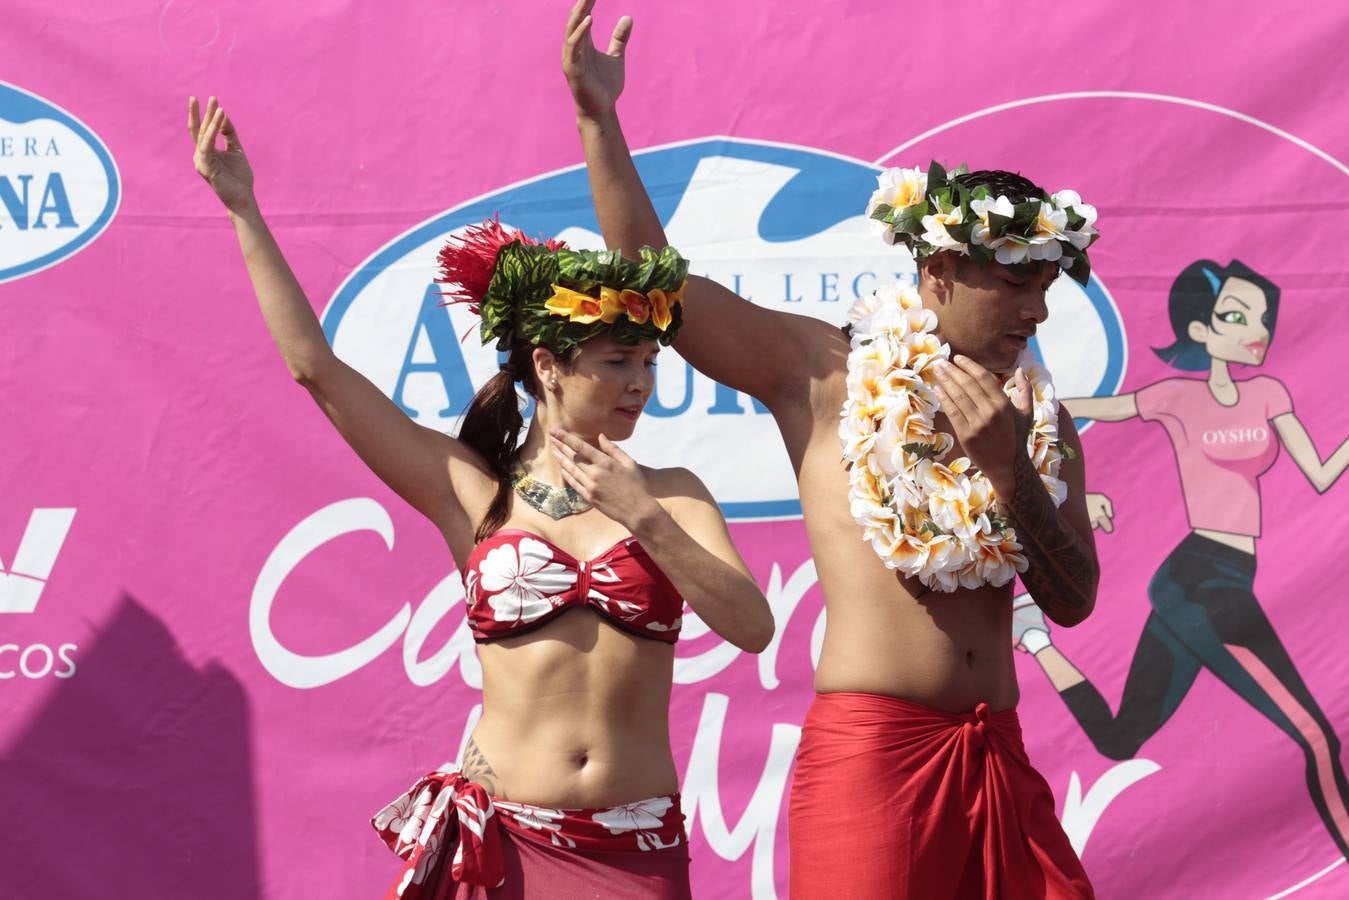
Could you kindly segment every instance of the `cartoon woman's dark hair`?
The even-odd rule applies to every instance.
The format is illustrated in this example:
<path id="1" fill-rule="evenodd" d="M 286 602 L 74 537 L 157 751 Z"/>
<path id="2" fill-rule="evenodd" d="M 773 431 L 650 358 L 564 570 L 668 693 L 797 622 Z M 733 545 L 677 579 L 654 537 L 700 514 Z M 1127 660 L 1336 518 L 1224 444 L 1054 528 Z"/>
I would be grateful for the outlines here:
<path id="1" fill-rule="evenodd" d="M 1211 358 L 1204 345 L 1189 338 L 1189 325 L 1197 321 L 1209 326 L 1223 285 L 1229 278 L 1238 278 L 1254 284 L 1266 295 L 1267 305 L 1264 321 L 1272 339 L 1277 319 L 1280 289 L 1270 281 L 1236 259 L 1224 267 L 1211 260 L 1199 260 L 1186 267 L 1175 279 L 1169 295 L 1169 316 L 1176 341 L 1166 348 L 1152 348 L 1157 356 L 1175 368 L 1190 371 L 1202 371 L 1210 366 Z"/>

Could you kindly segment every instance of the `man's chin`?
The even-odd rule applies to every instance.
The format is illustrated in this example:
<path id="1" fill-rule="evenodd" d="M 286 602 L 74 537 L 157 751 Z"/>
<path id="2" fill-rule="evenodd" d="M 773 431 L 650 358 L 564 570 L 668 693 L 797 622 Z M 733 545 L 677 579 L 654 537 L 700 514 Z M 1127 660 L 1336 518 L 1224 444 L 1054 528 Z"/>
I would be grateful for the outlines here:
<path id="1" fill-rule="evenodd" d="M 995 354 L 965 354 L 989 372 L 1001 376 L 1009 375 L 1015 368 L 1020 354 L 1009 356 L 1006 352 Z"/>

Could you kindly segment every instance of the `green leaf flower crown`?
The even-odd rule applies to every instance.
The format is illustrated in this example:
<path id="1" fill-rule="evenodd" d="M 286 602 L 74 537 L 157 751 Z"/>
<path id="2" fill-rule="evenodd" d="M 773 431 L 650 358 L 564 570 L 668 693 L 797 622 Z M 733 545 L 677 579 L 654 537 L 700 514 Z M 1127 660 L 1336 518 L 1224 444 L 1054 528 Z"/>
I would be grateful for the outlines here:
<path id="1" fill-rule="evenodd" d="M 497 350 L 508 350 L 518 341 L 543 346 L 561 356 L 579 344 L 606 331 L 617 341 L 628 345 L 652 339 L 665 346 L 672 342 L 680 327 L 688 264 L 673 247 L 641 248 L 639 261 L 629 260 L 616 250 L 595 251 L 573 250 L 556 240 L 536 241 L 517 231 L 508 231 L 494 218 L 448 242 L 439 253 L 441 272 L 436 282 L 458 286 L 444 293 L 451 303 L 466 303 L 481 319 L 480 333 L 484 344 L 496 341 Z"/>
<path id="2" fill-rule="evenodd" d="M 1099 236 L 1094 226 L 1097 215 L 1096 207 L 1083 203 L 1076 191 L 1064 190 L 1015 203 L 1005 195 L 995 195 L 988 185 L 969 186 L 954 179 L 969 172 L 963 164 L 949 173 L 934 160 L 925 173 L 920 168 L 890 168 L 881 173 L 866 212 L 877 224 L 886 243 L 904 243 L 918 262 L 941 250 L 971 256 L 980 266 L 994 259 L 1002 264 L 1018 264 L 1030 261 L 1056 261 L 1076 282 L 1086 285 L 1091 272 L 1086 250 Z"/>

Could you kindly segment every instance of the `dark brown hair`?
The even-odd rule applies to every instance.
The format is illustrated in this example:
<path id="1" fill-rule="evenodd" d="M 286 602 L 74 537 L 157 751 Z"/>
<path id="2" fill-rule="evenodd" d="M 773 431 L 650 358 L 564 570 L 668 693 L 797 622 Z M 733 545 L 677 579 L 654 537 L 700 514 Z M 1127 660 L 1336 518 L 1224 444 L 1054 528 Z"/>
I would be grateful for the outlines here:
<path id="1" fill-rule="evenodd" d="M 524 424 L 519 397 L 515 389 L 515 381 L 520 381 L 525 391 L 537 401 L 541 399 L 542 393 L 534 371 L 533 352 L 536 346 L 522 342 L 514 344 L 501 368 L 474 396 L 464 415 L 458 438 L 481 456 L 497 478 L 497 489 L 485 515 L 475 531 L 475 543 L 483 540 L 501 527 L 506 520 L 512 488 L 510 477 L 512 467 L 518 455 L 519 436 Z M 558 358 L 558 363 L 564 370 L 570 367 L 576 352 L 575 348 L 570 352 Z"/>
<path id="2" fill-rule="evenodd" d="M 1021 203 L 1030 200 L 1040 200 L 1048 193 L 1037 184 L 1019 174 L 1001 170 L 979 170 L 953 177 L 951 181 L 962 185 L 972 190 L 981 185 L 987 186 L 994 197 L 1005 195 L 1013 203 Z"/>

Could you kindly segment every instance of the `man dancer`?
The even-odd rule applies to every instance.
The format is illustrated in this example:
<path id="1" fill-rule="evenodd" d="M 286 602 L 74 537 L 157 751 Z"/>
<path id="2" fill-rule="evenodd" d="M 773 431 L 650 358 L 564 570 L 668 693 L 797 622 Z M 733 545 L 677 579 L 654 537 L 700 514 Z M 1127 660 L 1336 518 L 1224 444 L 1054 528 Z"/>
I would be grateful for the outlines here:
<path id="1" fill-rule="evenodd" d="M 826 604 L 827 626 L 815 680 L 817 698 L 804 724 L 789 813 L 792 898 L 1092 897 L 1089 881 L 1057 820 L 1048 786 L 1026 759 L 1014 710 L 1018 697 L 1009 633 L 1015 544 L 1003 543 L 961 569 L 952 548 L 973 523 L 927 521 L 925 536 L 903 538 L 856 517 L 859 482 L 879 472 L 876 455 L 860 451 L 849 468 L 841 461 L 840 412 L 848 401 L 859 423 L 851 450 L 879 446 L 848 378 L 869 351 L 838 328 L 813 319 L 762 309 L 707 279 L 690 278 L 678 351 L 703 374 L 760 400 L 775 417 L 796 473 L 803 513 Z M 913 322 L 939 323 L 936 335 L 951 348 L 951 362 L 930 361 L 931 372 L 907 399 L 917 409 L 942 403 L 932 427 L 955 437 L 946 455 L 905 444 L 905 471 L 949 476 L 957 458 L 966 456 L 998 499 L 972 533 L 980 541 L 1014 528 L 1023 583 L 1052 622 L 1077 625 L 1093 608 L 1099 571 L 1085 506 L 1082 447 L 1066 412 L 1031 423 L 1030 387 L 1017 360 L 1047 311 L 1044 294 L 1067 256 L 1085 279 L 1090 207 L 1058 209 L 1032 182 L 1006 173 L 975 173 L 950 180 L 937 168 L 909 187 L 940 221 L 947 243 L 909 218 L 898 222 L 905 185 L 891 175 L 872 211 L 920 258 L 918 295 L 878 292 L 870 307 L 903 302 L 912 307 Z M 606 54 L 597 53 L 590 34 L 593 0 L 578 0 L 567 26 L 562 65 L 573 94 L 598 217 L 607 244 L 633 256 L 641 245 L 664 246 L 664 232 L 634 167 L 615 114 L 632 20 L 620 19 Z M 1063 459 L 1054 474 L 1027 455 L 1028 431 L 1062 434 L 1045 453 Z M 1065 226 L 1079 228 L 1073 243 L 1037 237 Z M 946 505 L 958 518 L 975 504 L 968 496 Z M 874 492 L 873 506 L 902 503 L 883 488 Z M 1068 493 L 1060 510 L 1045 484 Z M 1011 403 L 1002 386 L 1007 373 L 1018 400 Z M 1035 220 L 1033 200 L 1044 200 L 1046 212 Z M 933 435 L 929 443 L 939 451 L 950 440 Z"/>

